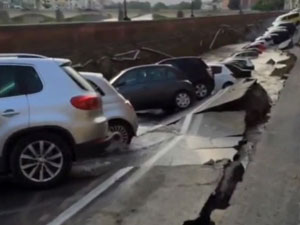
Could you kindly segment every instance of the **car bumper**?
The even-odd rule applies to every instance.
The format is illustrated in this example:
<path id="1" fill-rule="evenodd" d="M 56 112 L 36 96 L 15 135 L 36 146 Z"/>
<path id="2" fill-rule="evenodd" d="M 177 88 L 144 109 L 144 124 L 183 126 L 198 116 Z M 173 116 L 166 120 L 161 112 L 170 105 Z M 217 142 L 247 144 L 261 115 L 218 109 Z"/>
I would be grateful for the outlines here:
<path id="1" fill-rule="evenodd" d="M 116 140 L 120 139 L 119 135 L 114 133 L 115 134 L 110 134 L 110 135 L 103 139 L 97 139 L 87 142 L 79 144 L 75 146 L 75 158 L 76 162 L 78 160 L 88 159 L 100 156 L 104 154 L 106 149 L 111 145 L 114 140 Z"/>

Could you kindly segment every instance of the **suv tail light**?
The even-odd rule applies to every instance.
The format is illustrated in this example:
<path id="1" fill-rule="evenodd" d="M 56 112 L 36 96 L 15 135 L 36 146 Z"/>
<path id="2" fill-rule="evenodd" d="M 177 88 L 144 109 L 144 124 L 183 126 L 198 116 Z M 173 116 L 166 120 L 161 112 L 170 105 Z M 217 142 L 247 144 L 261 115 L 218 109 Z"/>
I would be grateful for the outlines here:
<path id="1" fill-rule="evenodd" d="M 101 106 L 101 101 L 99 97 L 94 95 L 86 95 L 84 96 L 78 96 L 74 97 L 71 99 L 71 103 L 75 108 L 83 110 L 92 110 L 99 109 Z"/>

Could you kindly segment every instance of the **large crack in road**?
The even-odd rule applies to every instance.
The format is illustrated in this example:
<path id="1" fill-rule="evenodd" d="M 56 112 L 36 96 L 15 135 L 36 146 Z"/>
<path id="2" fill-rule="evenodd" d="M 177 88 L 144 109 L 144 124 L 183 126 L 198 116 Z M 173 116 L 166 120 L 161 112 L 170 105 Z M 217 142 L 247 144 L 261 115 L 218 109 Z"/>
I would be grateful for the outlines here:
<path id="1" fill-rule="evenodd" d="M 268 121 L 269 112 L 271 108 L 271 102 L 274 105 L 280 96 L 280 92 L 283 87 L 288 74 L 292 69 L 297 61 L 297 57 L 291 53 L 287 52 L 280 52 L 280 58 L 276 54 L 274 58 L 270 59 L 270 52 L 266 54 L 263 54 L 264 58 L 253 62 L 256 64 L 256 71 L 254 76 L 259 81 L 238 101 L 234 101 L 227 105 L 223 105 L 214 108 L 214 110 L 223 111 L 229 108 L 244 109 L 247 115 L 245 118 L 246 128 L 244 135 L 244 139 L 236 148 L 238 152 L 234 157 L 232 162 L 228 161 L 224 166 L 223 174 L 216 189 L 210 196 L 196 219 L 192 220 L 188 220 L 183 223 L 185 225 L 212 225 L 216 224 L 214 220 L 219 221 L 222 216 L 230 205 L 230 200 L 239 182 L 242 182 L 244 174 L 247 168 L 249 161 L 253 159 L 253 155 L 257 144 L 263 131 L 264 124 Z M 280 68 L 276 64 L 281 64 Z M 266 92 L 262 86 L 266 87 Z M 216 211 L 215 215 L 211 215 Z"/>

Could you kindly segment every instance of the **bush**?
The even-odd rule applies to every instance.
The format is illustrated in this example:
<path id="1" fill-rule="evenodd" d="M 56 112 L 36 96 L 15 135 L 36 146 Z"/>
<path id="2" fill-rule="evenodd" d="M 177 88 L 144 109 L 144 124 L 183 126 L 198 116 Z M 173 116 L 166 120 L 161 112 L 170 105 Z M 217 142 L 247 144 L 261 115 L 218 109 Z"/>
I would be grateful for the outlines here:
<path id="1" fill-rule="evenodd" d="M 184 18 L 184 12 L 182 10 L 178 10 L 177 13 L 177 18 Z"/>
<path id="2" fill-rule="evenodd" d="M 162 9 L 162 10 L 167 9 L 168 9 L 168 6 L 161 2 L 157 2 L 153 7 L 153 8 L 154 11 L 158 11 Z"/>
<path id="3" fill-rule="evenodd" d="M 259 0 L 252 8 L 252 9 L 257 10 L 265 11 L 280 10 L 284 8 L 284 0 Z"/>

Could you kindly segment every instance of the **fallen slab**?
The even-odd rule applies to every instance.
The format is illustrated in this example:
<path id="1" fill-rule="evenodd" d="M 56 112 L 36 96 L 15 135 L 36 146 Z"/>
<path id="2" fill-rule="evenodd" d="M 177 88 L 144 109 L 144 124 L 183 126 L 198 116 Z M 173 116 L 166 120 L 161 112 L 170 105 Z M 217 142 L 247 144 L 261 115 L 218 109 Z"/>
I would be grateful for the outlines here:
<path id="1" fill-rule="evenodd" d="M 218 99 L 207 106 L 202 112 L 215 111 L 219 112 L 224 111 L 246 111 L 246 115 L 245 120 L 247 126 L 253 126 L 260 122 L 264 120 L 271 107 L 271 100 L 268 95 L 264 88 L 253 79 L 246 79 L 242 80 L 231 87 L 229 89 L 223 96 Z"/>

